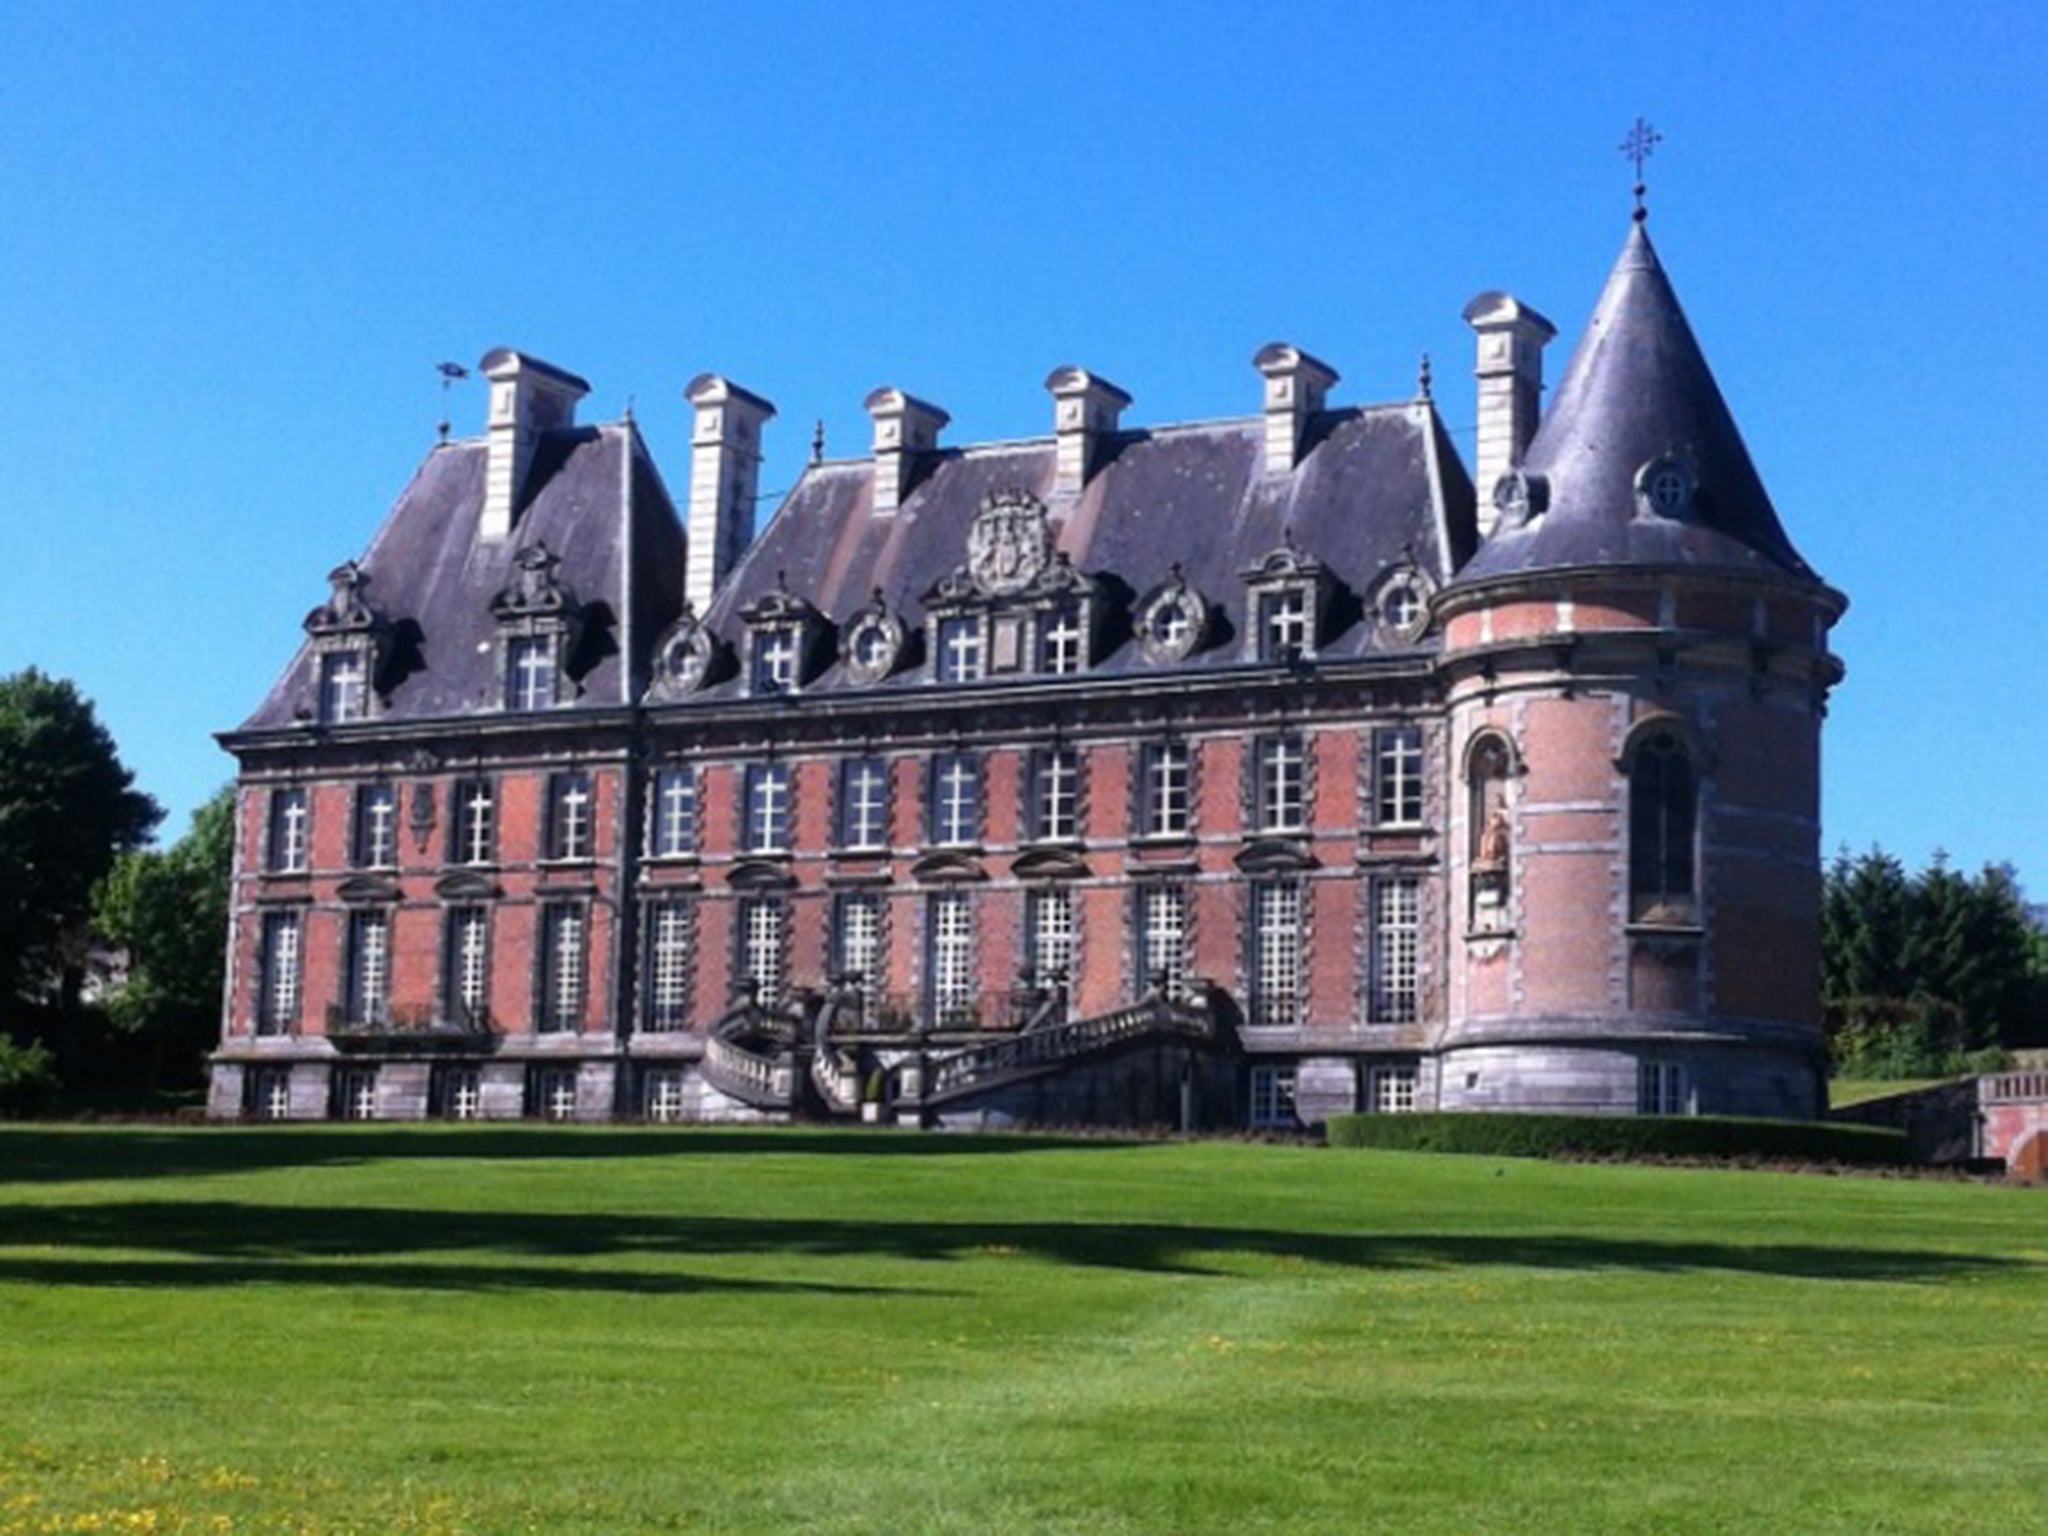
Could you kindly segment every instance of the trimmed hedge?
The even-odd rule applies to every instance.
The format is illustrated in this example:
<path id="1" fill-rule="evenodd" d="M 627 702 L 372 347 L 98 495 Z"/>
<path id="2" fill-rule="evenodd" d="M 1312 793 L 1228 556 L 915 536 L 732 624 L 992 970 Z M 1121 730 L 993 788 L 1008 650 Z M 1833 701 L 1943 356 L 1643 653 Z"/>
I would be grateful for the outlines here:
<path id="1" fill-rule="evenodd" d="M 1419 1113 L 1411 1114 L 1349 1114 L 1330 1117 L 1325 1126 L 1330 1146 L 1525 1157 L 1582 1156 L 1754 1159 L 1900 1166 L 1911 1160 L 1906 1137 L 1898 1131 L 1863 1126 L 1730 1117 L 1586 1116 L 1508 1113 Z"/>

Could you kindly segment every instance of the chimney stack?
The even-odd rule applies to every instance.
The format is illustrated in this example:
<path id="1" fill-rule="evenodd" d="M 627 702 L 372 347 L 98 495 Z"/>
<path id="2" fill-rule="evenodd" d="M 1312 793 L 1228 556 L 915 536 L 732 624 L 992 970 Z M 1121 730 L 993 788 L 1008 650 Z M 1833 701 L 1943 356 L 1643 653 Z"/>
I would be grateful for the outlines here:
<path id="1" fill-rule="evenodd" d="M 763 424 L 776 415 L 774 404 L 719 375 L 705 372 L 692 380 L 682 392 L 694 411 L 687 513 L 685 597 L 701 616 L 751 540 L 757 498 Z"/>
<path id="2" fill-rule="evenodd" d="M 1477 421 L 1474 472 L 1480 536 L 1490 536 L 1499 520 L 1493 492 L 1499 478 L 1520 463 L 1538 425 L 1541 405 L 1543 348 L 1557 334 L 1552 322 L 1504 292 L 1489 290 L 1478 295 L 1463 309 L 1463 317 L 1476 333 Z"/>
<path id="3" fill-rule="evenodd" d="M 1290 473 L 1300 461 L 1310 420 L 1323 409 L 1327 389 L 1340 378 L 1329 365 L 1289 344 L 1274 341 L 1261 349 L 1252 361 L 1264 376 L 1265 471 L 1269 476 Z"/>
<path id="4" fill-rule="evenodd" d="M 485 493 L 479 537 L 487 542 L 507 540 L 525 499 L 526 482 L 537 443 L 544 432 L 574 425 L 576 402 L 590 392 L 587 381 L 532 356 L 501 347 L 484 355 L 478 367 L 490 386 Z"/>
<path id="5" fill-rule="evenodd" d="M 945 411 L 893 387 L 883 386 L 870 393 L 864 404 L 874 423 L 874 471 L 872 511 L 878 515 L 892 515 L 914 488 L 925 466 L 922 461 L 937 448 L 938 435 L 951 418 Z"/>
<path id="6" fill-rule="evenodd" d="M 1044 386 L 1055 398 L 1056 467 L 1054 494 L 1072 495 L 1081 492 L 1100 461 L 1104 442 L 1117 432 L 1121 413 L 1131 402 L 1131 397 L 1113 383 L 1072 365 L 1057 368 L 1048 375 Z"/>

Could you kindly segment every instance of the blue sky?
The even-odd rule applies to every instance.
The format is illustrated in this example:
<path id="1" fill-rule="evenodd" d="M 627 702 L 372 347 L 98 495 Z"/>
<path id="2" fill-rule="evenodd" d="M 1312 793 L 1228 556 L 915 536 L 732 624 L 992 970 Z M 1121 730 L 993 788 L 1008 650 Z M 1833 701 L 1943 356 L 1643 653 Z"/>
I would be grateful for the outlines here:
<path id="1" fill-rule="evenodd" d="M 2048 439 L 2039 300 L 2048 266 L 2048 7 L 1811 5 L 746 6 L 10 4 L 0 10 L 0 362 L 14 392 L 0 520 L 0 673 L 32 663 L 78 680 L 176 830 L 232 766 L 209 735 L 242 719 L 289 656 L 330 565 L 359 551 L 434 436 L 438 362 L 517 345 L 588 376 L 587 418 L 634 410 L 673 483 L 683 478 L 688 378 L 716 369 L 778 402 L 763 487 L 786 486 L 821 419 L 833 452 L 866 444 L 865 392 L 891 382 L 946 406 L 956 442 L 1046 431 L 1048 369 L 1078 362 L 1130 390 L 1134 425 L 1251 412 L 1261 343 L 1293 340 L 1340 369 L 1339 402 L 1405 397 L 1428 351 L 1446 420 L 1470 450 L 1470 341 L 1458 311 L 1477 290 L 1505 286 L 1558 321 L 1554 379 L 1625 233 L 1630 173 L 1615 147 L 1638 113 L 1665 135 L 1650 171 L 1653 234 L 1782 515 L 1806 556 L 1854 601 L 1836 639 L 1851 668 L 1826 733 L 1825 841 L 2016 862 L 2035 897 L 2048 896 L 2048 824 L 2039 790 L 2048 530 L 2032 462 Z M 480 429 L 483 395 L 471 382 L 451 400 L 458 434 Z"/>

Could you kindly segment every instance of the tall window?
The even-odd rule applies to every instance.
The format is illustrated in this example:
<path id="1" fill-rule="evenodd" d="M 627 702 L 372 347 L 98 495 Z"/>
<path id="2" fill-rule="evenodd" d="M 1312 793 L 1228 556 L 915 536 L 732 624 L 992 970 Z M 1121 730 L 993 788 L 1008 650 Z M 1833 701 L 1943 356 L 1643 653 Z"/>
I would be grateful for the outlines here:
<path id="1" fill-rule="evenodd" d="M 794 630 L 786 628 L 771 628 L 758 633 L 754 639 L 752 688 L 755 693 L 766 694 L 785 692 L 795 687 L 798 679 L 798 636 Z"/>
<path id="2" fill-rule="evenodd" d="M 554 1066 L 537 1066 L 530 1069 L 527 1110 L 530 1116 L 551 1121 L 567 1121 L 575 1118 L 577 1106 L 577 1071 L 574 1067 Z"/>
<path id="3" fill-rule="evenodd" d="M 327 652 L 320 659 L 319 697 L 321 719 L 324 723 L 335 724 L 359 721 L 367 716 L 367 658 L 361 648 Z"/>
<path id="4" fill-rule="evenodd" d="M 1423 818 L 1422 762 L 1422 735 L 1420 726 L 1404 725 L 1378 731 L 1374 736 L 1376 789 L 1375 822 L 1381 826 L 1419 825 Z"/>
<path id="5" fill-rule="evenodd" d="M 395 865 L 397 848 L 397 797 L 394 787 L 388 784 L 369 784 L 359 788 L 355 802 L 354 846 L 354 863 L 361 868 L 389 868 Z"/>
<path id="6" fill-rule="evenodd" d="M 1285 661 L 1311 652 L 1311 611 L 1308 591 L 1297 586 L 1261 594 L 1259 602 L 1259 653 L 1262 660 Z"/>
<path id="7" fill-rule="evenodd" d="M 582 906 L 572 903 L 549 903 L 542 908 L 537 1024 L 542 1031 L 568 1031 L 578 1029 L 582 1020 L 587 964 L 587 914 Z"/>
<path id="8" fill-rule="evenodd" d="M 482 1111 L 482 1093 L 481 1074 L 476 1068 L 451 1064 L 438 1064 L 433 1067 L 429 1080 L 429 1113 L 440 1118 L 468 1121 L 480 1118 Z"/>
<path id="9" fill-rule="evenodd" d="M 366 1121 L 376 1119 L 376 1094 L 377 1068 L 368 1066 L 345 1068 L 334 1077 L 333 1110 L 337 1117 L 350 1120 Z"/>
<path id="10" fill-rule="evenodd" d="M 658 1123 L 671 1123 L 682 1119 L 686 1110 L 685 1073 L 673 1067 L 649 1070 L 644 1079 L 644 1112 L 649 1120 Z"/>
<path id="11" fill-rule="evenodd" d="M 931 802 L 931 826 L 933 842 L 942 845 L 968 845 L 979 841 L 981 829 L 981 766 L 978 757 L 970 753 L 941 753 L 932 760 Z"/>
<path id="12" fill-rule="evenodd" d="M 449 1021 L 472 1026 L 483 1018 L 488 1000 L 488 912 L 480 906 L 451 907 L 447 914 L 444 944 L 444 1011 Z"/>
<path id="13" fill-rule="evenodd" d="M 786 764 L 752 764 L 746 769 L 745 784 L 746 806 L 745 831 L 746 851 L 753 853 L 781 853 L 789 848 L 791 815 L 790 770 Z"/>
<path id="14" fill-rule="evenodd" d="M 534 711 L 553 707 L 557 698 L 556 640 L 552 635 L 538 636 L 514 636 L 506 646 L 506 708 L 518 711 Z"/>
<path id="15" fill-rule="evenodd" d="M 1149 743 L 1142 753 L 1140 794 L 1141 830 L 1145 836 L 1175 836 L 1187 834 L 1191 827 L 1191 810 L 1189 749 L 1183 741 Z"/>
<path id="16" fill-rule="evenodd" d="M 889 766 L 882 758 L 860 757 L 847 760 L 841 766 L 839 785 L 839 840 L 842 847 L 852 850 L 884 849 L 889 843 Z"/>
<path id="17" fill-rule="evenodd" d="M 1658 731 L 1637 745 L 1630 771 L 1630 910 L 1632 918 L 1649 921 L 1691 921 L 1695 915 L 1695 844 L 1697 795 L 1693 770 L 1684 744 L 1672 732 Z"/>
<path id="18" fill-rule="evenodd" d="M 452 862 L 473 865 L 490 863 L 494 855 L 494 793 L 491 781 L 484 779 L 470 779 L 457 784 L 454 793 L 454 804 Z"/>
<path id="19" fill-rule="evenodd" d="M 650 828 L 648 842 L 651 855 L 660 858 L 678 857 L 694 853 L 697 840 L 697 784 L 694 768 L 668 767 L 655 772 L 649 807 Z"/>
<path id="20" fill-rule="evenodd" d="M 264 913 L 261 929 L 256 1020 L 258 1034 L 282 1034 L 291 1030 L 299 1018 L 302 968 L 302 938 L 301 915 L 298 911 L 272 911 Z"/>
<path id="21" fill-rule="evenodd" d="M 1031 835 L 1038 841 L 1069 841 L 1079 836 L 1079 763 L 1077 751 L 1070 747 L 1052 747 L 1039 750 L 1032 759 L 1032 804 Z"/>
<path id="22" fill-rule="evenodd" d="M 592 857 L 594 834 L 594 802 L 590 774 L 579 771 L 551 774 L 548 783 L 548 816 L 546 856 L 556 860 L 580 860 Z"/>
<path id="23" fill-rule="evenodd" d="M 1071 987 L 1074 978 L 1076 957 L 1075 905 L 1072 891 L 1061 886 L 1032 891 L 1027 898 L 1027 928 L 1028 960 L 1032 984 L 1037 988 Z"/>
<path id="24" fill-rule="evenodd" d="M 693 947 L 693 907 L 686 901 L 672 900 L 655 903 L 649 908 L 647 959 L 648 974 L 646 1022 L 649 1029 L 663 1031 L 685 1028 L 689 1023 L 691 970 Z"/>
<path id="25" fill-rule="evenodd" d="M 938 625 L 937 668 L 939 680 L 943 682 L 969 682 L 981 679 L 985 672 L 985 654 L 981 622 L 978 617 L 964 616 L 944 619 Z"/>
<path id="26" fill-rule="evenodd" d="M 349 915 L 346 1002 L 349 1023 L 377 1025 L 389 1022 L 390 946 L 389 914 L 382 910 L 356 910 Z"/>
<path id="27" fill-rule="evenodd" d="M 1252 886 L 1253 934 L 1250 1023 L 1261 1026 L 1293 1026 L 1302 1021 L 1302 915 L 1301 886 L 1291 882 L 1265 882 Z"/>
<path id="28" fill-rule="evenodd" d="M 267 867 L 271 872 L 286 873 L 306 871 L 308 864 L 310 834 L 310 808 L 306 790 L 302 788 L 283 788 L 272 791 L 269 803 L 269 839 Z"/>
<path id="29" fill-rule="evenodd" d="M 1156 979 L 1163 982 L 1164 995 L 1175 1002 L 1187 999 L 1187 894 L 1184 887 L 1173 885 L 1150 885 L 1141 888 L 1138 894 L 1140 934 L 1137 948 L 1142 972 L 1138 979 L 1141 989 L 1150 987 Z"/>
<path id="30" fill-rule="evenodd" d="M 1086 663 L 1085 631 L 1080 611 L 1073 607 L 1063 607 L 1044 614 L 1042 621 L 1040 666 L 1044 672 L 1057 675 L 1079 673 Z"/>
<path id="31" fill-rule="evenodd" d="M 1300 737 L 1289 735 L 1262 738 L 1256 750 L 1257 777 L 1256 794 L 1258 828 L 1263 832 L 1290 833 L 1302 831 L 1307 824 L 1305 744 Z"/>
<path id="32" fill-rule="evenodd" d="M 934 1023 L 942 1025 L 965 1025 L 977 1022 L 971 897 L 966 892 L 948 891 L 930 897 L 930 999 Z"/>
<path id="33" fill-rule="evenodd" d="M 1372 886 L 1373 916 L 1372 990 L 1370 1016 L 1374 1022 L 1394 1024 L 1412 1023 L 1418 1015 L 1418 967 L 1420 939 L 1419 884 L 1412 876 L 1382 879 Z"/>
<path id="34" fill-rule="evenodd" d="M 740 905 L 740 975 L 754 984 L 757 1001 L 764 1007 L 772 1007 L 780 1001 L 783 987 L 787 911 L 783 901 L 772 896 L 745 899 Z"/>
<path id="35" fill-rule="evenodd" d="M 880 992 L 884 959 L 882 951 L 880 898 L 871 892 L 855 891 L 839 895 L 834 910 L 834 963 L 836 975 L 859 992 L 864 1001 L 872 1003 Z"/>

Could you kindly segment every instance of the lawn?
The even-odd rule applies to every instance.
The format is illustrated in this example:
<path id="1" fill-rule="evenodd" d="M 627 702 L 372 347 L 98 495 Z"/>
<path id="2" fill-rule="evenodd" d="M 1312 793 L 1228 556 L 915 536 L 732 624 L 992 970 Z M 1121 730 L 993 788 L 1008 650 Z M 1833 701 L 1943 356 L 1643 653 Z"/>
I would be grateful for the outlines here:
<path id="1" fill-rule="evenodd" d="M 186 1130 L 12 1127 L 0 1131 L 0 1531 L 1658 1532 L 2048 1531 L 2048 1192 L 1962 1183 L 1518 1162 L 1241 1144 L 1147 1145 L 846 1133 L 335 1127 Z"/>

